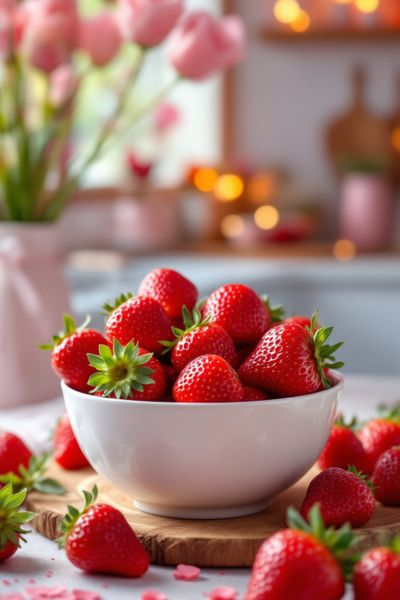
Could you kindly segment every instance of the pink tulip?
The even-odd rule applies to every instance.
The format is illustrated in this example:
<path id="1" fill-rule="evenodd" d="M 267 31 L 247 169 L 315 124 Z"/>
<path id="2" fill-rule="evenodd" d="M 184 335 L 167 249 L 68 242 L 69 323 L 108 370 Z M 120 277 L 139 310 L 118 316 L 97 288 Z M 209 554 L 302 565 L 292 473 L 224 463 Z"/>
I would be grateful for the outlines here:
<path id="1" fill-rule="evenodd" d="M 66 30 L 66 24 L 62 17 L 56 16 L 50 16 L 40 19 L 34 19 L 25 30 L 23 37 L 23 50 L 30 64 L 46 73 L 50 73 L 69 60 L 71 50 L 68 43 L 69 34 Z"/>
<path id="2" fill-rule="evenodd" d="M 183 11 L 183 0 L 119 0 L 119 7 L 118 11 L 121 28 L 125 38 L 130 41 L 145 47 L 150 47 L 158 45 L 167 37 L 177 22 Z"/>
<path id="3" fill-rule="evenodd" d="M 0 57 L 5 57 L 9 56 L 11 48 L 13 35 L 13 21 L 12 14 L 7 11 L 1 7 L 0 10 Z"/>
<path id="4" fill-rule="evenodd" d="M 72 66 L 67 64 L 59 66 L 51 75 L 50 80 L 50 100 L 55 107 L 60 107 L 67 104 L 77 90 L 78 84 L 78 78 Z"/>
<path id="5" fill-rule="evenodd" d="M 21 20 L 25 20 L 25 27 L 26 33 L 32 24 L 39 21 L 46 22 L 56 18 L 62 27 L 62 40 L 70 51 L 77 46 L 78 39 L 79 21 L 76 0 L 28 0 L 18 7 L 22 14 Z"/>
<path id="6" fill-rule="evenodd" d="M 228 68 L 239 62 L 244 58 L 245 46 L 245 34 L 242 21 L 238 16 L 227 16 L 217 20 L 207 13 L 202 11 L 196 11 L 187 15 L 178 26 L 173 36 L 169 57 L 172 64 L 181 76 L 189 79 L 198 80 L 202 79 L 216 71 Z"/>
<path id="7" fill-rule="evenodd" d="M 80 48 L 86 52 L 90 57 L 93 64 L 100 67 L 109 63 L 117 54 L 121 46 L 122 38 L 118 25 L 113 14 L 109 12 L 103 12 L 92 18 L 82 22 L 80 30 Z"/>

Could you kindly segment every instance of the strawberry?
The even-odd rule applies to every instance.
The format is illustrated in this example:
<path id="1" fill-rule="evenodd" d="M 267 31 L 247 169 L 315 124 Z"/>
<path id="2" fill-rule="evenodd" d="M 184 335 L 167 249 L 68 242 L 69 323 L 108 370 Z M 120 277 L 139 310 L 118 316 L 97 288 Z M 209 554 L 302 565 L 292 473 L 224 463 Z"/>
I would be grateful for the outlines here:
<path id="1" fill-rule="evenodd" d="M 95 485 L 92 492 L 83 491 L 85 502 L 82 510 L 78 511 L 75 507 L 70 507 L 68 512 L 61 524 L 62 535 L 57 541 L 60 547 L 64 547 L 68 559 L 73 565 L 86 572 L 93 573 L 114 574 L 129 577 L 141 577 L 149 568 L 149 558 L 145 549 L 139 541 L 125 518 L 119 510 L 107 504 L 96 504 L 98 492 Z"/>
<path id="2" fill-rule="evenodd" d="M 184 329 L 173 327 L 172 330 L 175 336 L 175 341 L 162 341 L 166 349 L 164 352 L 171 350 L 171 361 L 176 370 L 180 371 L 190 362 L 201 355 L 208 354 L 213 354 L 221 356 L 232 365 L 236 364 L 237 358 L 235 348 L 232 340 L 227 332 L 221 327 L 215 324 L 209 323 L 209 317 L 203 320 L 200 311 L 194 309 L 192 316 L 184 305 L 182 313 Z"/>
<path id="3" fill-rule="evenodd" d="M 354 595 L 354 600 L 394 600 L 400 597 L 400 537 L 397 536 L 386 546 L 377 547 L 373 548 L 364 554 L 355 566 L 353 579 Z"/>
<path id="4" fill-rule="evenodd" d="M 197 301 L 198 295 L 198 291 L 196 287 L 192 282 L 176 271 L 164 268 L 160 268 L 150 271 L 139 285 L 138 296 L 148 296 L 158 301 L 163 307 L 166 313 L 171 320 L 180 319 L 183 306 L 186 306 L 189 310 L 193 309 Z"/>
<path id="5" fill-rule="evenodd" d="M 371 479 L 375 487 L 375 498 L 384 505 L 391 506 L 400 506 L 400 446 L 395 446 L 381 454 L 375 465 Z"/>
<path id="6" fill-rule="evenodd" d="M 243 402 L 244 401 L 251 401 L 264 400 L 268 400 L 269 398 L 268 394 L 264 391 L 259 389 L 248 386 L 243 386 L 244 392 Z"/>
<path id="7" fill-rule="evenodd" d="M 334 328 L 323 327 L 312 333 L 317 317 L 315 312 L 311 329 L 307 329 L 295 323 L 283 323 L 269 330 L 263 337 L 254 351 L 239 368 L 239 375 L 244 384 L 265 389 L 278 396 L 287 397 L 312 393 L 333 386 L 330 380 L 325 373 L 325 368 L 342 368 L 343 362 L 336 362 L 333 353 L 342 346 L 342 342 L 330 346 L 325 343 Z"/>
<path id="8" fill-rule="evenodd" d="M 15 434 L 7 432 L 0 432 L 0 475 L 4 475 L 11 472 L 18 475 L 20 466 L 27 468 L 32 455 L 32 453 L 22 440 Z"/>
<path id="9" fill-rule="evenodd" d="M 114 305 L 106 304 L 103 307 L 109 315 L 106 322 L 105 328 L 106 336 L 111 342 L 116 338 L 123 346 L 132 341 L 148 351 L 158 353 L 162 351 L 163 347 L 159 340 L 168 340 L 172 339 L 172 335 L 170 322 L 161 304 L 156 300 L 150 297 L 134 297 L 130 294 L 125 295 L 123 294 L 115 301 Z"/>
<path id="10" fill-rule="evenodd" d="M 350 568 L 353 560 L 343 558 L 343 554 L 352 542 L 353 537 L 348 524 L 337 531 L 325 527 L 317 506 L 310 512 L 310 524 L 306 523 L 294 509 L 288 509 L 288 523 L 290 528 L 277 532 L 264 542 L 257 553 L 253 566 L 251 578 L 245 600 L 287 600 L 291 599 L 312 600 L 340 600 L 344 594 L 345 586 L 343 571 Z"/>
<path id="11" fill-rule="evenodd" d="M 89 378 L 89 384 L 94 388 L 91 393 L 100 392 L 102 396 L 136 400 L 162 400 L 167 390 L 167 377 L 164 368 L 154 356 L 131 341 L 126 346 L 122 346 L 117 339 L 114 339 L 112 352 L 109 346 L 103 345 L 99 347 L 99 355 L 88 354 L 88 359 L 93 368 L 98 371 Z"/>
<path id="12" fill-rule="evenodd" d="M 364 448 L 353 429 L 357 424 L 357 420 L 353 419 L 348 425 L 341 416 L 335 423 L 328 440 L 317 462 L 318 467 L 322 470 L 331 467 L 338 467 L 346 470 L 349 466 L 354 465 L 357 470 L 365 472 L 367 469 L 367 456 Z"/>
<path id="13" fill-rule="evenodd" d="M 354 600 L 395 600 L 400 598 L 400 537 L 395 537 L 388 547 L 377 547 L 366 552 L 355 566 L 353 580 Z"/>
<path id="14" fill-rule="evenodd" d="M 381 454 L 393 446 L 400 445 L 400 405 L 388 412 L 385 407 L 381 407 L 382 417 L 371 420 L 365 425 L 359 435 L 361 441 L 366 451 L 368 463 L 368 473 L 372 473 L 376 462 Z"/>
<path id="15" fill-rule="evenodd" d="M 23 489 L 17 493 L 13 493 L 12 485 L 9 483 L 0 490 L 0 563 L 9 558 L 18 550 L 22 541 L 26 541 L 23 536 L 30 532 L 23 529 L 23 525 L 32 520 L 36 515 L 36 513 L 18 510 L 25 501 L 27 490 Z"/>
<path id="16" fill-rule="evenodd" d="M 40 348 L 46 350 L 52 350 L 51 364 L 57 375 L 70 387 L 81 392 L 87 393 L 90 389 L 87 383 L 90 376 L 95 370 L 88 364 L 87 357 L 87 353 L 93 353 L 98 352 L 99 345 L 108 343 L 102 334 L 95 330 L 87 328 L 90 320 L 89 318 L 77 329 L 74 319 L 68 315 L 64 315 L 64 323 L 65 329 L 57 335 L 53 336 L 51 344 L 45 345 L 41 345 Z"/>
<path id="17" fill-rule="evenodd" d="M 222 286 L 212 293 L 206 301 L 202 309 L 203 317 L 208 317 L 210 322 L 220 326 L 226 330 L 236 344 L 249 344 L 258 341 L 263 334 L 271 327 L 272 321 L 271 309 L 269 307 L 268 302 L 264 303 L 251 288 L 241 284 L 229 284 Z"/>
<path id="18" fill-rule="evenodd" d="M 318 474 L 310 483 L 300 511 L 303 517 L 307 518 L 311 509 L 315 504 L 319 504 L 322 517 L 327 525 L 339 526 L 348 522 L 354 527 L 360 527 L 369 521 L 375 509 L 375 499 L 372 491 L 373 485 L 361 474 L 352 467 L 347 471 L 336 467 L 331 467 Z"/>
<path id="19" fill-rule="evenodd" d="M 312 318 L 305 316 L 296 315 L 291 317 L 286 318 L 284 322 L 287 323 L 296 323 L 300 325 L 305 328 L 311 328 L 311 324 Z M 320 324 L 319 326 L 317 322 L 314 325 L 314 334 L 316 330 L 320 328 Z"/>
<path id="20" fill-rule="evenodd" d="M 199 357 L 188 363 L 180 374 L 173 387 L 173 396 L 177 402 L 204 403 L 221 402 L 234 402 L 241 401 L 243 397 L 243 388 L 236 372 L 226 360 L 219 356 L 210 354 L 206 354 Z"/>
<path id="21" fill-rule="evenodd" d="M 58 423 L 55 431 L 53 445 L 53 456 L 55 461 L 63 468 L 67 470 L 75 470 L 87 467 L 89 463 L 80 448 L 74 434 L 67 414 L 65 414 Z"/>

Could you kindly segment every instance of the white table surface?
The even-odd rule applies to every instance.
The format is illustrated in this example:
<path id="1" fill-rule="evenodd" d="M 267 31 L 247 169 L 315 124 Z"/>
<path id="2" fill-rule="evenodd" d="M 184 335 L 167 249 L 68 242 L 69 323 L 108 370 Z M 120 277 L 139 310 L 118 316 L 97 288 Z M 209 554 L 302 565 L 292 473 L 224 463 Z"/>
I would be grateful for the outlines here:
<path id="1" fill-rule="evenodd" d="M 248 583 L 249 569 L 226 569 L 216 570 L 204 569 L 199 580 L 192 582 L 175 581 L 172 574 L 173 569 L 153 566 L 141 580 L 128 580 L 117 578 L 85 575 L 69 564 L 63 552 L 58 550 L 55 544 L 33 532 L 29 536 L 28 543 L 10 560 L 0 566 L 0 600 L 5 595 L 20 593 L 25 599 L 24 590 L 29 587 L 62 585 L 71 590 L 76 588 L 97 591 L 103 600 L 140 600 L 143 590 L 154 589 L 164 593 L 169 600 L 191 600 L 204 599 L 213 589 L 222 585 L 235 587 L 238 592 L 238 599 L 242 598 Z M 382 402 L 392 404 L 400 400 L 400 378 L 356 376 L 349 376 L 346 381 L 341 410 L 348 416 L 356 414 L 363 419 L 373 414 L 376 406 Z M 55 419 L 63 412 L 63 401 L 59 399 L 52 402 L 10 411 L 0 411 L 0 427 L 17 433 L 30 442 L 33 449 L 42 450 L 48 445 L 49 433 L 53 428 Z M 349 588 L 344 599 L 349 600 L 353 597 Z"/>

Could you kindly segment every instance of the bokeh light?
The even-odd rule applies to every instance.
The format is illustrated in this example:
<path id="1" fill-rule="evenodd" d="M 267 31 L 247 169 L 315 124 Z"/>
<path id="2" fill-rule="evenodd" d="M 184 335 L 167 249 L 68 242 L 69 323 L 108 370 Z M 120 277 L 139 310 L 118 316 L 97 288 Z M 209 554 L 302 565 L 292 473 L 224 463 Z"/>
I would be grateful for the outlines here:
<path id="1" fill-rule="evenodd" d="M 303 10 L 301 10 L 299 16 L 296 20 L 291 23 L 291 27 L 294 31 L 298 33 L 302 33 L 308 30 L 310 26 L 311 21 L 309 16 L 307 12 Z"/>
<path id="2" fill-rule="evenodd" d="M 250 201 L 256 203 L 263 203 L 267 201 L 275 193 L 277 184 L 275 175 L 264 173 L 255 173 L 249 180 L 246 187 L 247 196 Z"/>
<path id="3" fill-rule="evenodd" d="M 218 174 L 216 170 L 212 168 L 204 167 L 198 169 L 195 173 L 193 179 L 194 184 L 199 191 L 206 192 L 211 192 L 214 188 L 215 185 L 218 178 Z"/>
<path id="4" fill-rule="evenodd" d="M 400 126 L 393 129 L 391 137 L 391 143 L 394 149 L 398 152 L 400 152 Z"/>
<path id="5" fill-rule="evenodd" d="M 356 246 L 354 242 L 350 240 L 346 239 L 339 239 L 334 243 L 332 251 L 337 260 L 345 262 L 351 260 L 355 257 L 356 253 Z"/>
<path id="6" fill-rule="evenodd" d="M 298 19 L 301 12 L 301 8 L 296 0 L 277 0 L 274 6 L 274 15 L 276 19 L 282 23 L 288 24 L 292 23 Z"/>
<path id="7" fill-rule="evenodd" d="M 262 229 L 266 230 L 273 229 L 278 223 L 280 218 L 279 211 L 273 206 L 269 205 L 265 205 L 256 209 L 254 216 L 254 220 L 257 226 Z"/>
<path id="8" fill-rule="evenodd" d="M 243 233 L 245 226 L 244 219 L 240 216 L 235 214 L 231 214 L 226 216 L 222 219 L 220 228 L 223 235 L 228 238 L 234 238 L 239 236 Z"/>
<path id="9" fill-rule="evenodd" d="M 339 4 L 345 5 L 346 4 L 350 4 L 354 1 L 352 0 L 335 0 L 336 3 Z"/>
<path id="10" fill-rule="evenodd" d="M 237 199 L 242 195 L 244 188 L 244 184 L 243 180 L 240 176 L 233 174 L 224 174 L 219 176 L 215 183 L 214 188 L 214 192 L 216 197 L 221 201 L 225 202 L 229 202 L 233 201 Z"/>
<path id="11" fill-rule="evenodd" d="M 379 8 L 380 0 L 354 0 L 355 2 L 356 7 L 362 12 L 367 13 L 373 13 Z"/>

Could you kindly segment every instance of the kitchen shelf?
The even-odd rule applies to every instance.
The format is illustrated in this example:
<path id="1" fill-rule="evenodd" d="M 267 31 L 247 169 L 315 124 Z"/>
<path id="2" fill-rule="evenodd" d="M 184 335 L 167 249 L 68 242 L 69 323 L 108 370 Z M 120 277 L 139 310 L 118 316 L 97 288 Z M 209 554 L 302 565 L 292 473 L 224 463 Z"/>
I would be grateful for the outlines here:
<path id="1" fill-rule="evenodd" d="M 352 42 L 375 41 L 400 41 L 400 29 L 377 28 L 365 29 L 350 29 L 328 28 L 308 31 L 303 33 L 298 33 L 288 30 L 273 28 L 263 28 L 260 33 L 262 38 L 266 41 L 280 43 L 299 43 L 322 42 L 340 42 L 347 41 Z"/>

